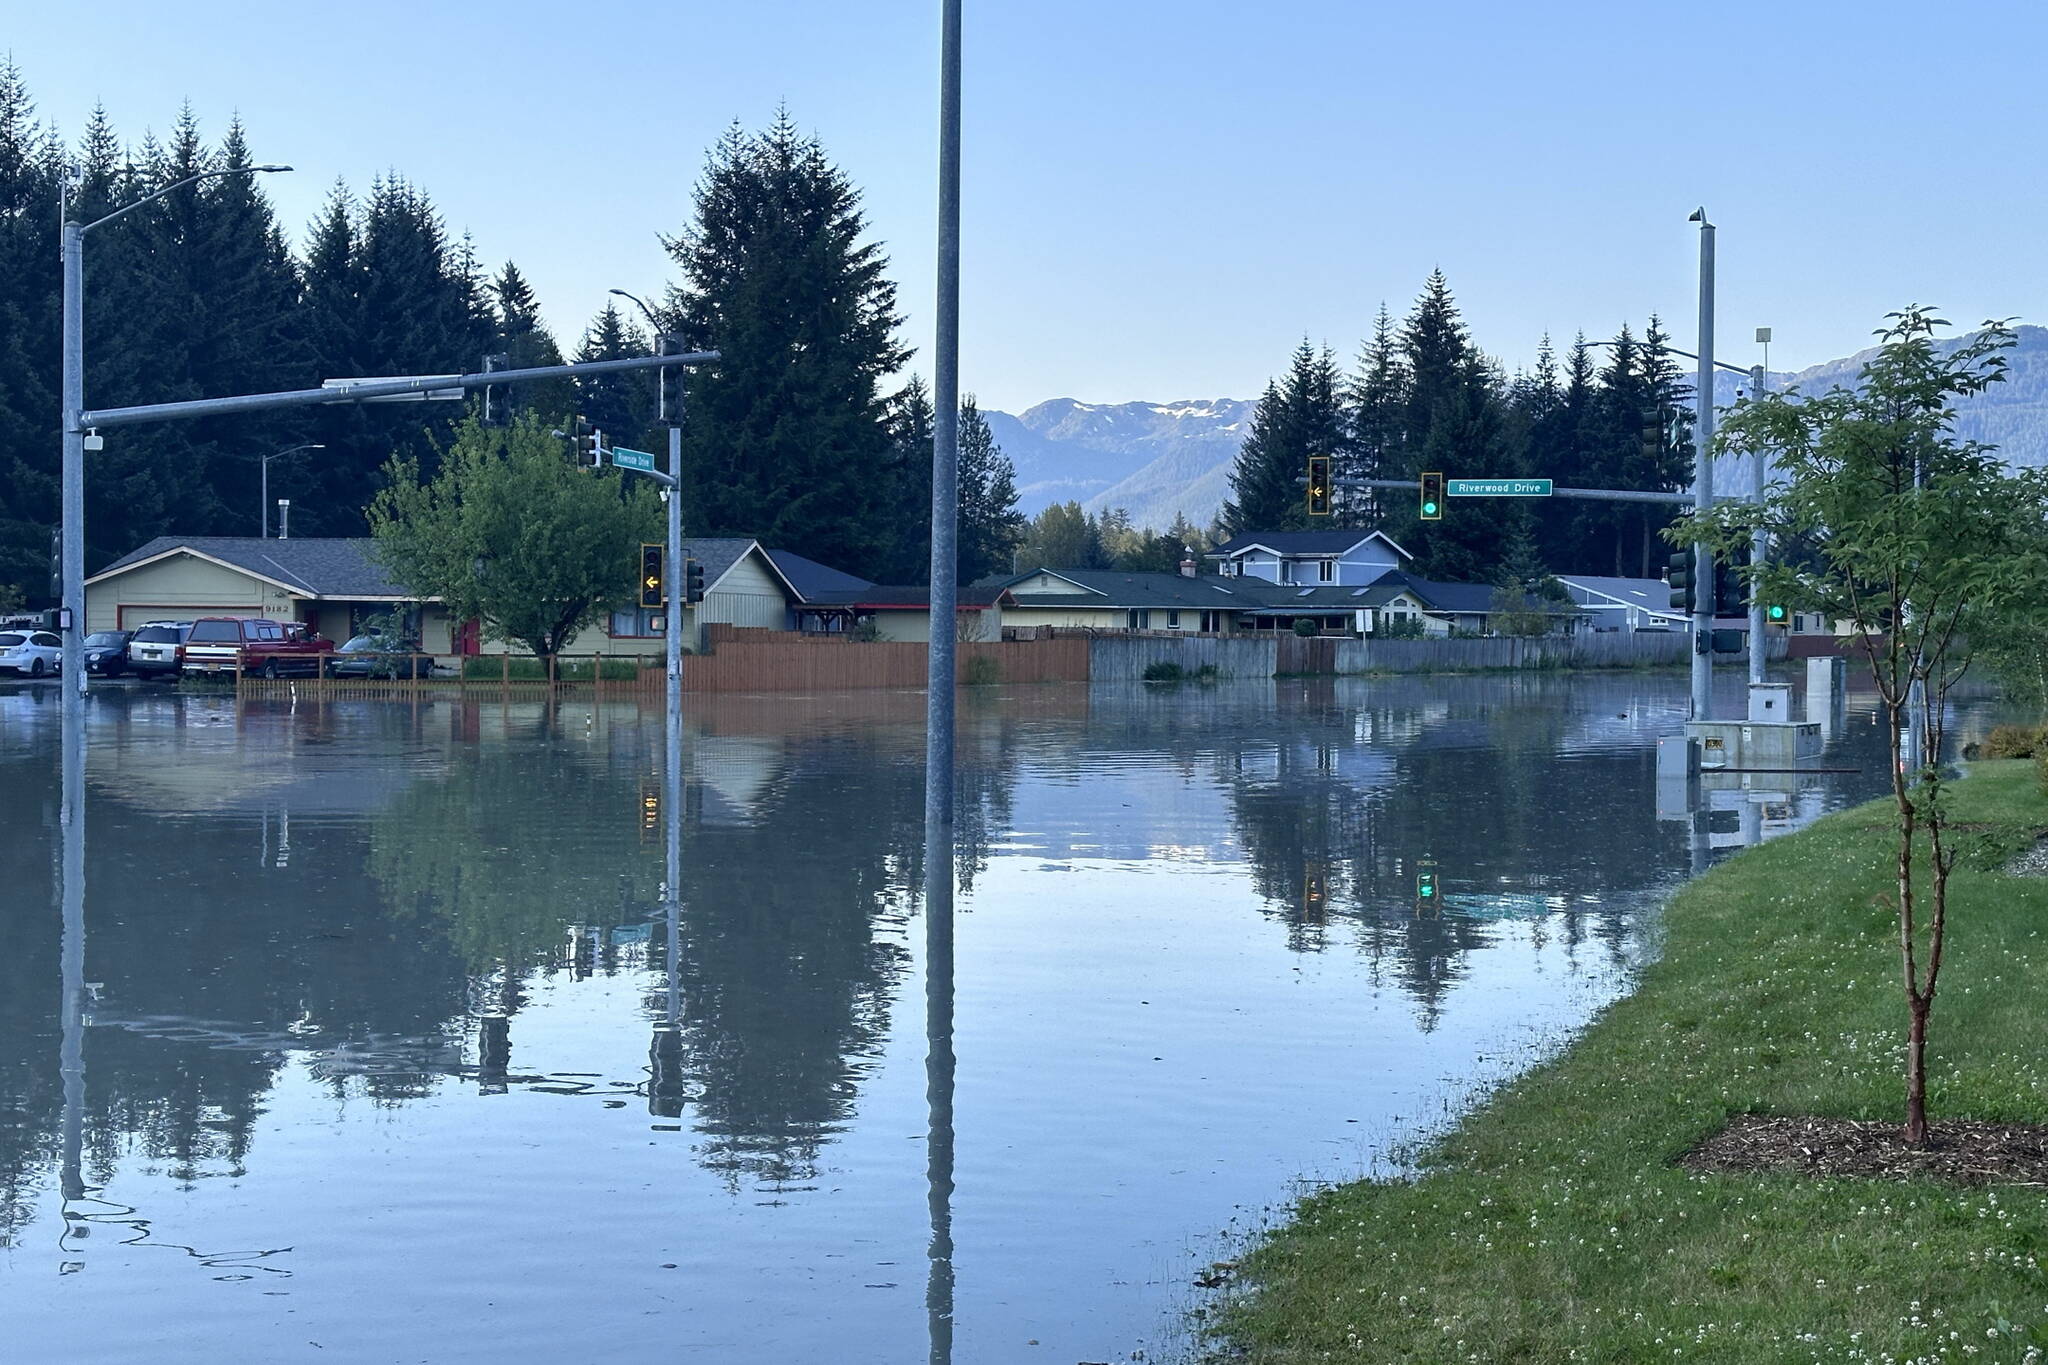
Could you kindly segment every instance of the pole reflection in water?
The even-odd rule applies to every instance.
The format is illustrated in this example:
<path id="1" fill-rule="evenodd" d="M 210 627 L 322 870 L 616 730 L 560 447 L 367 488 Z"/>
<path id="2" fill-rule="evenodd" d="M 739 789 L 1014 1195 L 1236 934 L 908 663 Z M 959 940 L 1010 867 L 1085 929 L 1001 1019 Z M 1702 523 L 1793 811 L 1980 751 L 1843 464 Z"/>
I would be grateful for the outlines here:
<path id="1" fill-rule="evenodd" d="M 62 928 L 60 957 L 61 1007 L 60 1069 L 63 1094 L 61 1181 L 63 1230 L 59 1242 L 68 1253 L 70 1236 L 85 1234 L 82 1215 L 75 1215 L 71 1205 L 87 1195 L 82 1172 L 84 1105 L 85 914 L 84 737 L 82 724 L 66 725 L 62 738 L 60 889 Z M 66 1271 L 81 1267 L 67 1264 Z"/>
<path id="2" fill-rule="evenodd" d="M 656 1025 L 650 1050 L 649 1112 L 656 1117 L 671 1119 L 680 1117 L 684 1097 L 680 970 L 680 917 L 681 827 L 684 818 L 682 740 L 679 697 L 671 697 L 665 720 L 665 763 L 662 800 L 665 849 L 665 870 L 662 890 L 666 936 L 666 999 L 664 1020 Z"/>
<path id="3" fill-rule="evenodd" d="M 956 1062 L 953 1041 L 954 981 L 954 865 L 950 826 L 928 819 L 926 826 L 924 906 L 926 919 L 926 994 L 927 1054 L 929 1259 L 927 1293 L 928 1348 L 930 1365 L 951 1365 L 953 1337 L 954 1277 L 951 1201 L 954 1187 L 954 1087 Z"/>

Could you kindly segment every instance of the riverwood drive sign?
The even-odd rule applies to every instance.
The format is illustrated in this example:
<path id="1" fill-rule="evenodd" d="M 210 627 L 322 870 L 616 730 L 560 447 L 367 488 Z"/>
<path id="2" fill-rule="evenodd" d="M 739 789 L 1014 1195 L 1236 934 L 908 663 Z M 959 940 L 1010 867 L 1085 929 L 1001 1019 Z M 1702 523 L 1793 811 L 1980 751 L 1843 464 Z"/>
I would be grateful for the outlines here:
<path id="1" fill-rule="evenodd" d="M 1471 497 L 1547 497 L 1553 494 L 1553 482 L 1550 478 L 1527 479 L 1466 479 L 1452 478 L 1447 481 L 1448 496 Z"/>

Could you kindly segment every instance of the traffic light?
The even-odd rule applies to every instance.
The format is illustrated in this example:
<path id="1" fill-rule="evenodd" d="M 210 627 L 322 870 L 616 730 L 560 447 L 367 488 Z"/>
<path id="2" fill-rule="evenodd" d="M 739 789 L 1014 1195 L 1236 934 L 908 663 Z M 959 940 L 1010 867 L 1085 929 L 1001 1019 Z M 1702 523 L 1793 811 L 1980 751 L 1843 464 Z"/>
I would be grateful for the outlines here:
<path id="1" fill-rule="evenodd" d="M 1439 472 L 1425 472 L 1420 474 L 1419 499 L 1419 516 L 1422 521 L 1442 520 L 1444 500 L 1444 475 Z"/>
<path id="2" fill-rule="evenodd" d="M 51 536 L 50 563 L 50 597 L 63 601 L 63 529 L 59 526 L 52 529 Z"/>
<path id="3" fill-rule="evenodd" d="M 1767 624 L 1776 625 L 1785 625 L 1789 620 L 1788 608 L 1784 603 L 1774 602 L 1766 605 L 1765 612 Z"/>
<path id="4" fill-rule="evenodd" d="M 1694 574 L 1694 552 L 1690 548 L 1669 555 L 1667 576 L 1669 587 L 1668 608 L 1690 615 L 1695 608 Z"/>
<path id="5" fill-rule="evenodd" d="M 639 605 L 646 609 L 660 609 L 664 602 L 664 547 L 658 544 L 643 544 L 640 548 L 639 589 Z"/>
<path id="6" fill-rule="evenodd" d="M 484 425 L 493 427 L 509 425 L 512 414 L 512 405 L 509 385 L 486 385 L 483 392 L 482 420 Z M 484 355 L 483 360 L 483 370 L 488 373 L 509 368 L 509 356 L 503 353 Z"/>
<path id="7" fill-rule="evenodd" d="M 703 564 L 693 558 L 686 558 L 684 562 L 684 579 L 685 593 L 684 600 L 686 604 L 694 604 L 703 600 L 705 593 L 705 580 Z"/>
<path id="8" fill-rule="evenodd" d="M 1310 456 L 1307 463 L 1307 513 L 1311 516 L 1329 516 L 1332 510 L 1331 459 L 1327 456 Z"/>
<path id="9" fill-rule="evenodd" d="M 1717 614 L 1730 613 L 1745 600 L 1746 594 L 1739 566 L 1732 562 L 1717 561 L 1714 570 L 1714 602 Z"/>
<path id="10" fill-rule="evenodd" d="M 602 447 L 601 441 L 602 433 L 597 430 L 585 419 L 578 417 L 573 420 L 569 434 L 571 438 L 574 457 L 578 464 L 588 463 L 594 468 L 602 463 L 601 455 Z"/>
<path id="11" fill-rule="evenodd" d="M 1433 906 L 1437 904 L 1439 897 L 1435 859 L 1426 855 L 1419 860 L 1415 880 L 1415 893 L 1418 906 Z"/>

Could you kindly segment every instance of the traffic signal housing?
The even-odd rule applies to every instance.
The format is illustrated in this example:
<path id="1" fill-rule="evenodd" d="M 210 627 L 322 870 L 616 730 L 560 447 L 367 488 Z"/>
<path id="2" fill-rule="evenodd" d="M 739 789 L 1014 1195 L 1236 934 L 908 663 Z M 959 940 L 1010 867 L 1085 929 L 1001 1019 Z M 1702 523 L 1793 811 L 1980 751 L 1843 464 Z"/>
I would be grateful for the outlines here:
<path id="1" fill-rule="evenodd" d="M 1789 609 L 1784 603 L 1774 602 L 1766 604 L 1765 615 L 1767 624 L 1774 625 L 1786 625 L 1789 621 Z"/>
<path id="2" fill-rule="evenodd" d="M 1332 510 L 1331 458 L 1327 456 L 1310 456 L 1307 463 L 1307 513 L 1311 516 L 1329 516 Z"/>
<path id="3" fill-rule="evenodd" d="M 1425 521 L 1441 520 L 1443 515 L 1445 479 L 1441 472 L 1424 472 L 1419 475 L 1419 518 Z"/>
<path id="4" fill-rule="evenodd" d="M 1436 863 L 1432 857 L 1425 855 L 1419 860 L 1415 877 L 1415 894 L 1418 906 L 1433 907 L 1438 903 L 1439 897 Z"/>
<path id="5" fill-rule="evenodd" d="M 1688 549 L 1670 554 L 1667 563 L 1667 579 L 1669 587 L 1668 607 L 1672 610 L 1692 614 L 1695 604 L 1694 565 L 1694 551 Z"/>
<path id="6" fill-rule="evenodd" d="M 1740 568 L 1736 563 L 1716 561 L 1714 572 L 1714 603 L 1717 614 L 1736 614 L 1735 609 L 1744 602 L 1747 595 Z"/>
<path id="7" fill-rule="evenodd" d="M 684 600 L 685 604 L 694 604 L 703 600 L 705 593 L 705 581 L 703 564 L 693 558 L 686 558 L 684 562 L 684 583 L 685 589 Z"/>
<path id="8" fill-rule="evenodd" d="M 601 432 L 595 429 L 589 421 L 578 416 L 573 422 L 570 433 L 575 460 L 579 464 L 587 464 L 597 468 L 601 463 Z"/>
<path id="9" fill-rule="evenodd" d="M 664 546 L 643 543 L 640 549 L 638 588 L 638 604 L 645 609 L 660 609 L 664 602 Z"/>

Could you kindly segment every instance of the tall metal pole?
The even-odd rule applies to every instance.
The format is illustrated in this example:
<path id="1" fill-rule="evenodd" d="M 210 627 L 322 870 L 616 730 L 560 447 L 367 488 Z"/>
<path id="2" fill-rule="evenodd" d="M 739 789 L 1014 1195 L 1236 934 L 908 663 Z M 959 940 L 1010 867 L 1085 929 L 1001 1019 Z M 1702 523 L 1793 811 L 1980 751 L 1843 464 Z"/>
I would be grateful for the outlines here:
<path id="1" fill-rule="evenodd" d="M 1701 208 L 1693 217 L 1700 225 L 1699 320 L 1694 508 L 1702 516 L 1713 506 L 1713 474 L 1711 456 L 1715 409 L 1713 384 L 1715 229 Z M 1715 615 L 1712 553 L 1703 543 L 1694 549 L 1695 610 L 1693 615 L 1694 649 L 1691 668 L 1691 718 L 1700 721 L 1710 719 L 1712 670 L 1711 637 Z"/>
<path id="2" fill-rule="evenodd" d="M 676 982 L 680 890 L 681 828 L 683 818 L 682 727 L 682 613 L 688 588 L 683 559 L 680 486 L 682 457 L 683 377 L 679 371 L 661 370 L 661 416 L 668 425 L 668 473 L 665 575 L 667 588 L 664 627 L 666 662 L 665 689 L 665 772 L 664 777 L 665 881 L 670 941 L 670 982 Z M 673 989 L 671 993 L 671 1023 L 679 1027 Z M 665 335 L 657 342 L 665 354 L 672 343 Z"/>
<path id="3" fill-rule="evenodd" d="M 1767 658 L 1765 608 L 1762 594 L 1752 582 L 1749 597 L 1749 635 L 1750 639 L 1748 681 L 1752 684 L 1764 683 Z M 1764 453 L 1760 446 L 1752 451 L 1751 472 L 1751 499 L 1760 508 L 1764 502 L 1766 474 Z M 1761 571 L 1766 559 L 1768 543 L 1765 531 L 1759 526 L 1752 534 L 1750 562 L 1756 571 Z M 1754 398 L 1761 399 L 1768 381 L 1766 365 L 1758 365 L 1753 371 L 1752 391 Z"/>
<path id="4" fill-rule="evenodd" d="M 261 457 L 260 524 L 260 538 L 268 539 L 268 516 L 269 502 L 267 473 L 271 455 Z"/>
<path id="5" fill-rule="evenodd" d="M 927 1291 L 928 1357 L 929 1365 L 949 1365 L 952 1355 L 954 1280 L 951 1204 L 953 1185 L 953 1082 L 956 1062 L 952 1034 L 954 975 L 953 892 L 958 470 L 958 371 L 961 0 L 943 0 L 936 323 L 927 708 L 925 897 L 926 953 L 929 1246 Z"/>
<path id="6" fill-rule="evenodd" d="M 926 818 L 949 836 L 953 826 L 954 750 L 957 606 L 959 213 L 961 0 L 943 0 L 940 130 L 936 345 L 934 349 L 934 442 L 932 472 L 926 776 Z"/>
<path id="7" fill-rule="evenodd" d="M 84 739 L 81 726 L 65 724 L 61 738 L 62 796 L 59 867 L 62 931 L 60 954 L 61 1002 L 60 1070 L 63 1096 L 63 1118 L 60 1175 L 62 1197 L 66 1202 L 84 1197 L 85 1189 L 82 1167 L 84 1097 L 85 911 Z"/>
<path id="8" fill-rule="evenodd" d="M 61 502 L 62 538 L 61 605 L 70 612 L 69 627 L 62 635 L 65 704 L 62 717 L 65 725 L 82 724 L 82 706 L 87 687 L 87 672 L 83 665 L 82 640 L 86 627 L 83 536 L 84 433 L 78 422 L 83 406 L 82 255 L 83 227 L 66 212 L 62 228 L 62 331 L 61 382 L 62 481 Z"/>

